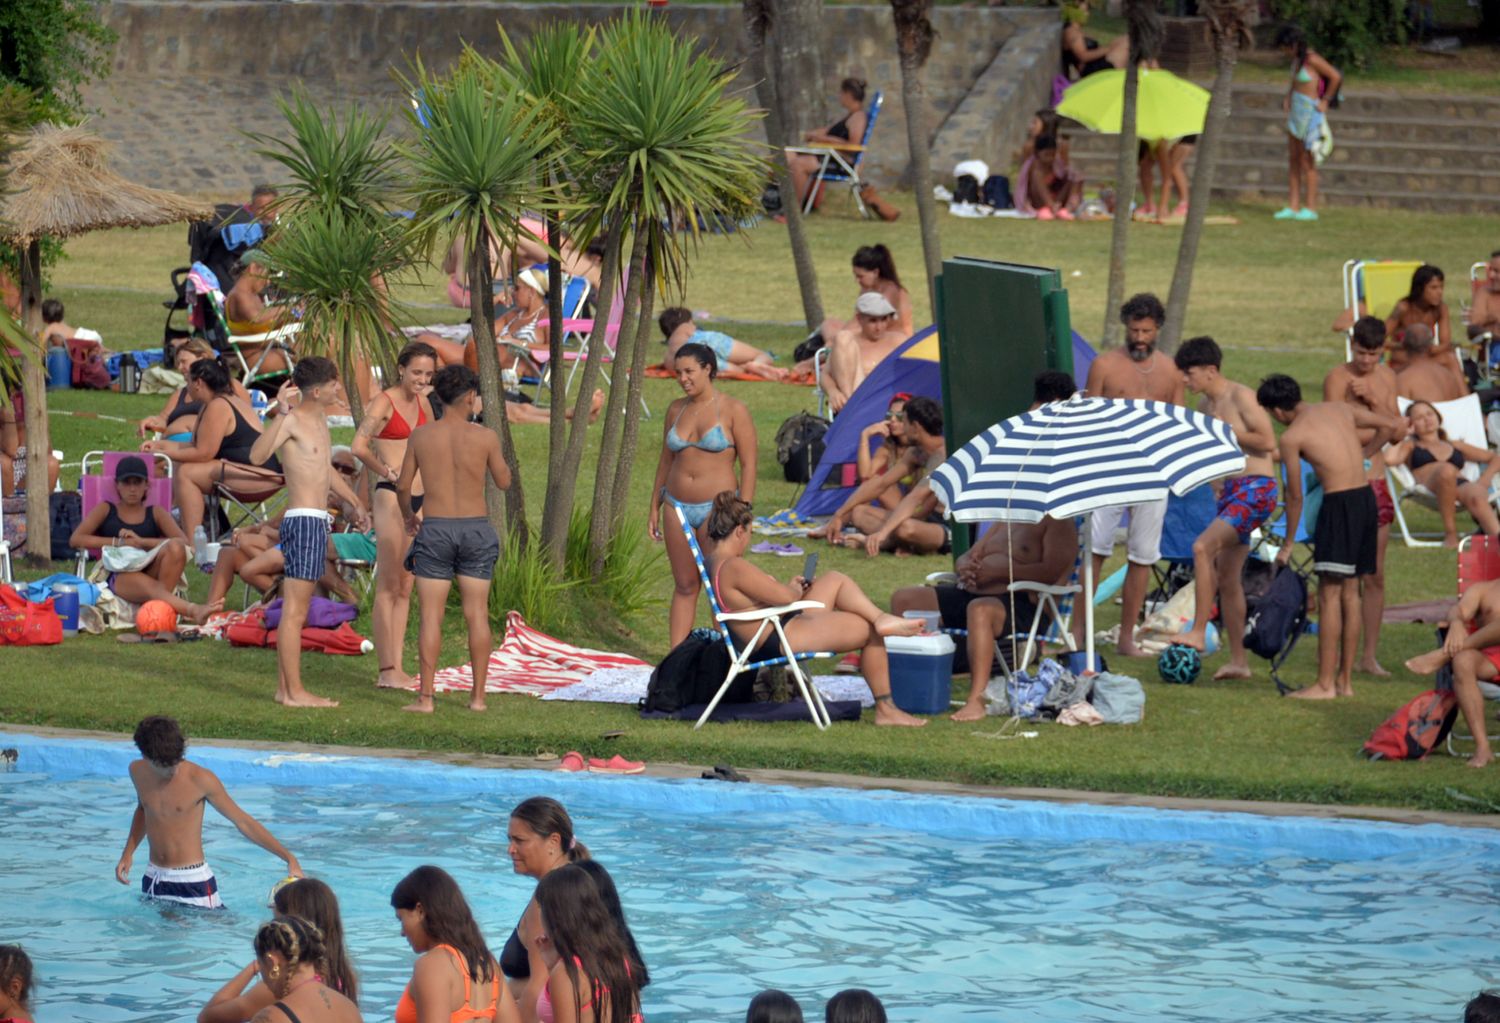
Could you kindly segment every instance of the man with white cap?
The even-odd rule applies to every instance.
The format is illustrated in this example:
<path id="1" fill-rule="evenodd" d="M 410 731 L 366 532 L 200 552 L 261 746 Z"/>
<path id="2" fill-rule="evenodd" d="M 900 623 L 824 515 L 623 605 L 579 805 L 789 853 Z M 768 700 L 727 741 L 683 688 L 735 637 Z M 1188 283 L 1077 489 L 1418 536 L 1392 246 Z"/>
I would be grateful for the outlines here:
<path id="1" fill-rule="evenodd" d="M 859 385 L 879 363 L 897 349 L 907 338 L 899 326 L 897 311 L 884 295 L 877 292 L 867 292 L 860 295 L 856 303 L 856 320 L 837 334 L 830 348 L 827 372 L 823 379 L 823 385 L 834 413 L 841 410 Z"/>

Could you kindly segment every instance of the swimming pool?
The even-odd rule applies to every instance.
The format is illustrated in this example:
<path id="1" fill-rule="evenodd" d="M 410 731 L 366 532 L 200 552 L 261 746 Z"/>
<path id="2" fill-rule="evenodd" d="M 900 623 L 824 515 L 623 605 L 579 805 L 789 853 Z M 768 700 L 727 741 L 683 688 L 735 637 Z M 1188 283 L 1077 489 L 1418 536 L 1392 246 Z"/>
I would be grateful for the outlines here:
<path id="1" fill-rule="evenodd" d="M 1500 980 L 1493 935 L 1500 884 L 1500 835 L 1493 831 L 1079 806 L 449 767 L 383 758 L 292 757 L 199 745 L 190 754 L 219 773 L 235 797 L 340 894 L 368 1020 L 389 1019 L 412 963 L 387 902 L 393 883 L 420 862 L 439 863 L 462 884 L 497 950 L 529 897 L 532 881 L 512 875 L 503 842 L 508 808 L 529 794 L 554 794 L 573 812 L 580 836 L 615 876 L 653 977 L 644 1005 L 651 1023 L 737 1021 L 754 991 L 776 985 L 799 997 L 812 1020 L 834 990 L 863 985 L 882 995 L 894 1021 L 1398 1021 L 1455 1018 L 1473 991 Z M 1 941 L 23 941 L 39 965 L 38 1017 L 49 1023 L 192 1020 L 210 993 L 251 957 L 249 942 L 281 865 L 210 812 L 204 842 L 230 909 L 215 913 L 157 907 L 112 880 L 134 801 L 123 767 L 135 754 L 129 744 L 0 735 L 0 744 L 21 751 L 15 770 L 0 774 Z"/>

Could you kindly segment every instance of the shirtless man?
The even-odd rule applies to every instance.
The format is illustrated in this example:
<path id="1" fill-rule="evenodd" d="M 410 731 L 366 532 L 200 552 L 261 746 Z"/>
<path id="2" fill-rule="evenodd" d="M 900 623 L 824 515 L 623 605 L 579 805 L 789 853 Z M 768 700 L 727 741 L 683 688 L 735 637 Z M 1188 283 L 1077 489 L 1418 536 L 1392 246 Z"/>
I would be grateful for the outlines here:
<path id="1" fill-rule="evenodd" d="M 841 410 L 861 383 L 878 365 L 907 339 L 898 322 L 896 309 L 885 296 L 877 292 L 866 292 L 860 295 L 856 303 L 856 323 L 838 332 L 831 346 L 823 385 L 835 413 Z"/>
<path id="2" fill-rule="evenodd" d="M 1475 337 L 1484 333 L 1500 334 L 1500 249 L 1491 253 L 1486 269 L 1484 286 L 1475 292 L 1466 321 L 1469 337 Z"/>
<path id="3" fill-rule="evenodd" d="M 244 270 L 225 297 L 224 315 L 231 334 L 251 335 L 273 330 L 286 321 L 286 309 L 266 304 L 264 296 L 269 287 L 269 279 L 258 250 L 251 250 L 240 259 Z"/>
<path id="4" fill-rule="evenodd" d="M 1375 495 L 1367 480 L 1359 429 L 1376 429 L 1382 444 L 1399 436 L 1405 423 L 1347 402 L 1305 403 L 1297 382 L 1285 375 L 1274 374 L 1261 381 L 1256 401 L 1286 428 L 1279 443 L 1285 477 L 1285 519 L 1291 531 L 1301 519 L 1303 500 L 1301 461 L 1304 457 L 1312 464 L 1324 494 L 1314 530 L 1314 569 L 1318 574 L 1318 677 L 1314 684 L 1289 695 L 1304 699 L 1325 699 L 1353 695 L 1351 676 L 1359 643 L 1360 609 L 1359 576 L 1373 573 L 1376 565 L 1377 512 Z M 1277 554 L 1277 565 L 1286 565 L 1294 545 L 1288 541 Z"/>
<path id="5" fill-rule="evenodd" d="M 325 554 L 332 523 L 327 503 L 330 489 L 354 509 L 356 526 L 361 532 L 368 527 L 368 517 L 361 501 L 340 475 L 331 471 L 328 409 L 337 392 L 338 380 L 335 365 L 325 357 L 304 357 L 277 394 L 278 407 L 284 410 L 256 440 L 249 453 L 254 464 L 262 464 L 274 454 L 279 456 L 287 486 L 287 504 L 279 530 L 284 563 L 282 618 L 277 630 L 278 675 L 277 702 L 290 707 L 335 707 L 338 702 L 311 695 L 303 686 L 300 673 L 303 629 L 312 595 L 325 569 Z"/>
<path id="6" fill-rule="evenodd" d="M 65 308 L 62 302 L 56 299 L 47 299 L 40 305 L 44 326 L 39 339 L 43 348 L 65 345 L 66 341 L 77 336 L 77 329 L 65 322 Z"/>
<path id="7" fill-rule="evenodd" d="M 1364 316 L 1354 324 L 1351 339 L 1352 361 L 1334 367 L 1324 379 L 1322 399 L 1326 402 L 1348 402 L 1389 418 L 1399 418 L 1396 374 L 1380 360 L 1384 349 L 1385 324 L 1376 317 Z M 1384 460 L 1378 457 L 1381 433 L 1364 427 L 1358 432 L 1367 466 L 1367 477 L 1376 497 L 1378 530 L 1376 571 L 1360 578 L 1363 627 L 1363 649 L 1355 670 L 1382 677 L 1390 675 L 1378 662 L 1377 651 L 1384 608 L 1386 555 L 1391 526 L 1395 518 L 1395 505 L 1386 480 Z"/>
<path id="8" fill-rule="evenodd" d="M 433 393 L 444 408 L 442 417 L 411 432 L 397 485 L 397 500 L 409 534 L 416 537 L 406 557 L 406 568 L 415 575 L 420 612 L 419 639 L 420 691 L 416 702 L 402 709 L 426 714 L 434 711 L 434 679 L 442 643 L 442 622 L 451 586 L 456 576 L 466 625 L 473 680 L 469 709 L 484 711 L 487 666 L 493 643 L 488 610 L 489 584 L 500 552 L 499 541 L 486 515 L 485 484 L 486 472 L 500 490 L 509 487 L 510 474 L 494 432 L 470 421 L 480 411 L 478 374 L 463 366 L 447 366 L 433 377 Z M 419 472 L 424 489 L 420 527 L 412 503 L 412 486 Z"/>
<path id="9" fill-rule="evenodd" d="M 1396 376 L 1398 394 L 1415 401 L 1440 402 L 1458 399 L 1468 394 L 1469 390 L 1461 369 L 1452 353 L 1440 354 L 1434 345 L 1432 329 L 1424 324 L 1412 324 L 1405 328 L 1402 345 L 1408 361 Z"/>
<path id="10" fill-rule="evenodd" d="M 1411 658 L 1405 666 L 1418 676 L 1430 676 L 1451 660 L 1453 669 L 1454 691 L 1461 711 L 1475 741 L 1475 753 L 1467 762 L 1468 766 L 1478 768 L 1486 766 L 1493 758 L 1486 731 L 1482 693 L 1477 685 L 1480 681 L 1493 682 L 1500 677 L 1500 579 L 1473 584 L 1452 608 L 1444 624 L 1447 630 L 1444 644 L 1436 650 Z"/>
<path id="11" fill-rule="evenodd" d="M 921 554 L 940 552 L 950 547 L 949 526 L 931 518 L 938 502 L 924 482 L 919 482 L 892 511 L 876 503 L 880 495 L 910 475 L 923 477 L 946 460 L 942 412 L 935 400 L 917 395 L 908 401 L 905 408 L 909 446 L 884 472 L 859 484 L 824 526 L 809 532 L 809 538 L 826 537 L 830 543 L 866 547 L 872 555 L 886 548 Z M 845 538 L 842 532 L 847 521 L 862 535 Z"/>
<path id="12" fill-rule="evenodd" d="M 217 881 L 205 860 L 202 841 L 204 803 L 210 804 L 250 841 L 285 861 L 289 876 L 303 876 L 299 862 L 263 826 L 234 802 L 214 772 L 184 759 L 186 742 L 177 722 L 170 717 L 150 716 L 139 722 L 133 738 L 143 758 L 128 765 L 138 798 L 124 849 L 114 872 L 118 883 L 129 886 L 133 855 L 144 837 L 149 843 L 149 863 L 140 881 L 142 894 L 147 898 L 202 908 L 222 908 Z"/>
<path id="13" fill-rule="evenodd" d="M 735 371 L 751 374 L 773 381 L 782 381 L 789 371 L 774 364 L 772 354 L 739 341 L 722 332 L 702 329 L 694 321 L 692 311 L 682 307 L 671 307 L 662 312 L 658 319 L 666 349 L 663 361 L 663 367 L 675 372 L 675 359 L 677 351 L 685 344 L 694 343 L 704 344 L 714 352 L 720 373 Z"/>
<path id="14" fill-rule="evenodd" d="M 1192 628 L 1177 639 L 1179 643 L 1206 651 L 1206 634 L 1216 591 L 1231 659 L 1213 675 L 1215 680 L 1251 678 L 1251 670 L 1245 654 L 1244 637 L 1247 611 L 1242 576 L 1252 532 L 1265 523 L 1276 507 L 1277 493 L 1273 454 L 1277 441 L 1269 415 L 1256 401 L 1255 391 L 1222 375 L 1222 351 L 1210 337 L 1198 337 L 1185 341 L 1174 357 L 1187 389 L 1203 396 L 1198 410 L 1229 424 L 1247 460 L 1242 474 L 1216 482 L 1217 515 L 1194 541 L 1195 618 Z"/>
<path id="15" fill-rule="evenodd" d="M 1133 296 L 1122 307 L 1119 314 L 1126 328 L 1126 346 L 1101 352 L 1091 364 L 1085 388 L 1088 397 L 1151 399 L 1181 405 L 1185 403 L 1184 382 L 1172 359 L 1156 350 L 1156 342 L 1165 318 L 1164 306 L 1154 294 L 1144 293 Z M 1160 558 L 1160 539 L 1167 503 L 1163 500 L 1129 507 L 1128 566 L 1122 592 L 1122 613 L 1117 650 L 1122 656 L 1145 656 L 1135 644 L 1134 631 L 1142 610 L 1153 566 Z M 1097 510 L 1092 516 L 1090 544 L 1093 557 L 1093 579 L 1099 580 L 1104 563 L 1113 551 L 1115 534 L 1126 507 Z M 1085 616 L 1078 615 L 1074 624 L 1075 636 L 1081 644 Z"/>

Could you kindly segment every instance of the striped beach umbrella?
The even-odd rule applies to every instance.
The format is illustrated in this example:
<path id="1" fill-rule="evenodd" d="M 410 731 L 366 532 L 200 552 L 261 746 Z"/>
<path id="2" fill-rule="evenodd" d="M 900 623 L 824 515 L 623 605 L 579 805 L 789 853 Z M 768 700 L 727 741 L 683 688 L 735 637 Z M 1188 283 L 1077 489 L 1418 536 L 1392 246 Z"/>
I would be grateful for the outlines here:
<path id="1" fill-rule="evenodd" d="M 1064 518 L 1088 514 L 1097 509 L 1147 503 L 1174 493 L 1180 495 L 1207 482 L 1243 471 L 1246 460 L 1227 423 L 1183 406 L 1148 400 L 1075 397 L 1067 401 L 1051 403 L 1000 422 L 972 439 L 931 474 L 930 485 L 955 521 L 1039 522 L 1043 517 Z M 1085 600 L 1088 650 L 1092 664 L 1092 597 Z M 1092 595 L 1092 558 L 1084 558 L 1085 594 Z"/>

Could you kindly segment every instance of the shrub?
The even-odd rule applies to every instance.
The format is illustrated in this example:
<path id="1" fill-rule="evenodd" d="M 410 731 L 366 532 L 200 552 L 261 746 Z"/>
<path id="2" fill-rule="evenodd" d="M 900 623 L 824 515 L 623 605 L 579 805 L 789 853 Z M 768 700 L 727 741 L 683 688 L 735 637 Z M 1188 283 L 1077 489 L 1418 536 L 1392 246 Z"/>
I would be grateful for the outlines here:
<path id="1" fill-rule="evenodd" d="M 654 592 L 661 576 L 664 551 L 654 546 L 647 536 L 644 521 L 628 518 L 609 540 L 606 549 L 604 573 L 596 583 L 591 578 L 589 559 L 589 532 L 591 516 L 588 510 L 575 507 L 569 526 L 565 555 L 565 575 L 572 582 L 585 585 L 621 615 L 630 615 L 661 604 L 663 599 Z"/>
<path id="2" fill-rule="evenodd" d="M 1274 0 L 1272 7 L 1275 17 L 1300 26 L 1308 36 L 1309 45 L 1342 70 L 1367 67 L 1383 45 L 1404 42 L 1406 32 L 1404 0 Z"/>
<path id="3" fill-rule="evenodd" d="M 556 634 L 565 631 L 570 623 L 570 604 L 568 591 L 576 585 L 568 579 L 559 580 L 539 544 L 529 544 L 523 550 L 516 530 L 507 532 L 489 591 L 489 608 L 492 619 L 502 621 L 507 611 L 519 611 L 528 623 L 543 631 Z"/>

